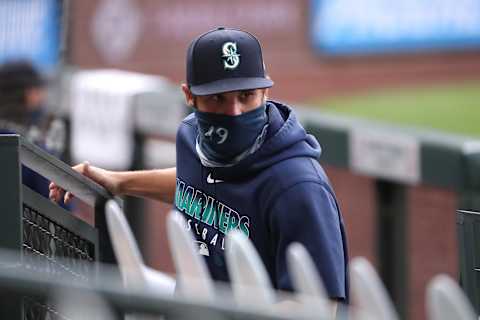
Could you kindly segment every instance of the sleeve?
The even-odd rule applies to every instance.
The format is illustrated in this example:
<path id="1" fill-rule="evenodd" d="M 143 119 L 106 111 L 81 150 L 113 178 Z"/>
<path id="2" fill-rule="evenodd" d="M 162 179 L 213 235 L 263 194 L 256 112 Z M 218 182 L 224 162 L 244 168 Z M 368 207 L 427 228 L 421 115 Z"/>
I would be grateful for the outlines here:
<path id="1" fill-rule="evenodd" d="M 304 245 L 313 259 L 330 297 L 338 299 L 347 299 L 346 259 L 346 248 L 343 229 L 338 206 L 333 194 L 324 186 L 316 182 L 302 182 L 291 187 L 277 197 L 271 212 L 270 218 L 275 260 L 275 271 L 274 280 L 280 290 L 292 290 L 292 284 L 287 272 L 286 253 L 288 246 L 293 242 L 299 242 Z"/>

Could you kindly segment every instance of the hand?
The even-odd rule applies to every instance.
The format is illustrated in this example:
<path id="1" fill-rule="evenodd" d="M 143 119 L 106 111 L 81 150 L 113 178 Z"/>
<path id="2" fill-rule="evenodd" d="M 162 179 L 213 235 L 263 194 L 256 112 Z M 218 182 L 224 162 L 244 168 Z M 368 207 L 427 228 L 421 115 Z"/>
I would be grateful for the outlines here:
<path id="1" fill-rule="evenodd" d="M 68 204 L 74 196 L 71 192 L 67 191 L 67 192 L 62 188 L 53 182 L 50 182 L 49 187 L 49 199 L 55 202 L 59 202 L 62 197 L 65 204 Z M 74 166 L 73 165 L 72 169 L 86 176 L 85 172 L 87 172 L 89 168 L 89 162 L 86 161 L 82 163 Z"/>
<path id="2" fill-rule="evenodd" d="M 111 193 L 115 195 L 119 193 L 119 182 L 116 178 L 114 172 L 109 171 L 99 168 L 90 165 L 88 161 L 83 162 L 83 163 L 73 166 L 72 169 L 87 177 L 91 179 L 105 188 Z M 53 201 L 58 202 L 63 197 L 64 204 L 68 204 L 74 196 L 71 192 L 65 190 L 53 182 L 51 182 L 49 186 L 49 198 Z"/>

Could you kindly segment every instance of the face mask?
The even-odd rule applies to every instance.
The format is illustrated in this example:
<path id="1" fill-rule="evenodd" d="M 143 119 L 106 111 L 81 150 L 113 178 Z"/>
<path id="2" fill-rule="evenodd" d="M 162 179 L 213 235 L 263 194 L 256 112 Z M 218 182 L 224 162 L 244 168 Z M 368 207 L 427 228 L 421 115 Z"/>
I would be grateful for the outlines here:
<path id="1" fill-rule="evenodd" d="M 230 161 L 253 145 L 267 123 L 266 105 L 264 104 L 259 107 L 251 111 L 237 116 L 233 116 L 203 112 L 195 110 L 199 131 L 199 144 L 202 151 L 206 156 L 210 160 L 221 163 L 225 163 Z"/>

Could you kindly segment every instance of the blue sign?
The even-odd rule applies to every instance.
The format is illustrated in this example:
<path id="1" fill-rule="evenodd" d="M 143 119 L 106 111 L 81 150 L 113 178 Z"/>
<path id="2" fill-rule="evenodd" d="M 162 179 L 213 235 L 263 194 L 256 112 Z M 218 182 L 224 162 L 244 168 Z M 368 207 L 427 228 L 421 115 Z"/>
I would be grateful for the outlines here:
<path id="1" fill-rule="evenodd" d="M 59 57 L 60 39 L 60 30 L 61 26 L 60 21 L 60 3 L 56 0 L 0 0 L 0 63 L 10 60 L 26 59 L 30 60 L 40 68 L 45 71 L 50 71 L 54 69 L 58 62 Z"/>
<path id="2" fill-rule="evenodd" d="M 403 0 L 399 1 L 383 0 L 311 0 L 311 40 L 315 49 L 322 53 L 329 55 L 340 55 L 407 52 L 433 50 L 480 48 L 480 0 Z"/>

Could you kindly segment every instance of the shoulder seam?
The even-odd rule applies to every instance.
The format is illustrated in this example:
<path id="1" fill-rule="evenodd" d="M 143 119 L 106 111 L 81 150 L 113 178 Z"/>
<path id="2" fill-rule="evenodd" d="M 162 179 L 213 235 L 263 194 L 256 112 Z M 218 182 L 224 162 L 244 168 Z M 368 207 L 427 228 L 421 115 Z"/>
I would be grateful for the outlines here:
<path id="1" fill-rule="evenodd" d="M 278 191 L 276 195 L 272 197 L 272 201 L 271 199 L 270 204 L 266 209 L 267 214 L 268 212 L 268 225 L 271 226 L 272 218 L 271 210 L 272 210 L 276 203 L 283 193 L 284 193 L 298 185 L 304 183 L 312 183 L 317 184 L 323 188 L 329 195 L 335 199 L 335 195 L 330 191 L 330 188 L 328 188 L 328 184 L 324 181 L 319 181 L 310 179 L 306 179 L 304 180 L 298 181 Z"/>
<path id="2" fill-rule="evenodd" d="M 327 192 L 333 196 L 328 187 L 328 184 L 324 181 L 319 181 L 311 179 L 306 179 L 304 180 L 298 181 L 288 186 L 277 192 L 277 196 L 276 194 L 272 199 L 272 203 L 275 203 L 280 196 L 280 195 L 284 193 L 290 189 L 300 184 L 305 183 L 312 183 L 317 184 L 324 188 Z"/>
<path id="3" fill-rule="evenodd" d="M 265 209 L 265 211 L 264 220 L 267 226 L 268 230 L 272 230 L 273 216 L 274 216 L 272 211 L 281 195 L 283 194 L 290 189 L 300 184 L 309 182 L 318 184 L 323 187 L 324 187 L 322 183 L 316 180 L 309 179 L 305 179 L 303 180 L 297 181 L 287 186 L 276 192 L 276 193 L 271 199 Z"/>
<path id="4" fill-rule="evenodd" d="M 186 119 L 182 120 L 182 123 L 191 127 L 195 127 L 194 126 L 193 122 L 192 124 L 193 118 L 191 119 L 186 120 L 188 119 Z"/>

